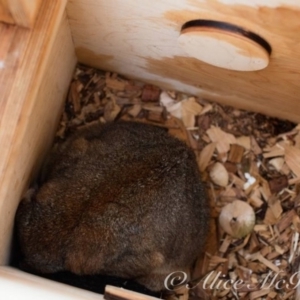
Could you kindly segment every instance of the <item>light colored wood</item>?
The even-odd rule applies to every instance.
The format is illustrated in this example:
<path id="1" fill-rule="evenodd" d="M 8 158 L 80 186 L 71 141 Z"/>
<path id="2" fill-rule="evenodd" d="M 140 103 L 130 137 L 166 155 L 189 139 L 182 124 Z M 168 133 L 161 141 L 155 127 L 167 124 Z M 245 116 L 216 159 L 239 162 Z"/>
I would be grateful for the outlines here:
<path id="1" fill-rule="evenodd" d="M 184 51 L 191 57 L 195 58 L 212 65 L 230 70 L 243 71 L 255 71 L 263 69 L 268 66 L 269 60 L 269 54 L 262 46 L 251 40 L 241 35 L 240 35 L 214 28 L 204 28 L 200 27 L 198 28 L 189 28 L 181 32 L 178 42 Z"/>
<path id="2" fill-rule="evenodd" d="M 91 292 L 81 289 L 69 286 L 68 285 L 49 280 L 39 277 L 8 267 L 0 266 L 0 284 L 1 282 L 0 297 L 1 300 L 17 299 L 44 300 L 51 300 L 55 299 L 64 300 L 104 300 L 103 295 Z"/>
<path id="3" fill-rule="evenodd" d="M 64 13 L 66 1 L 53 0 L 43 2 L 39 16 L 33 29 L 25 36 L 21 35 L 19 49 L 17 40 L 6 38 L 9 42 L 13 40 L 15 44 L 15 48 L 21 50 L 16 52 L 18 58 L 13 63 L 14 67 L 10 68 L 8 63 L 4 58 L 4 68 L 0 70 L 0 90 L 4 86 L 5 97 L 0 94 L 0 143 L 1 147 L 0 170 L 0 264 L 7 263 L 9 254 L 9 248 L 14 219 L 14 215 L 21 196 L 39 165 L 45 153 L 52 143 L 69 84 L 76 61 L 73 44 L 67 19 Z"/>
<path id="4" fill-rule="evenodd" d="M 129 290 L 113 286 L 108 285 L 105 287 L 105 291 L 104 298 L 108 300 L 117 299 L 122 300 L 120 299 L 126 300 L 124 299 L 133 300 L 159 300 L 159 298 L 154 297 L 143 294 Z"/>
<path id="5" fill-rule="evenodd" d="M 300 87 L 299 83 L 300 69 L 300 1 L 269 0 L 259 1 L 231 0 L 214 1 L 186 0 L 179 1 L 165 0 L 124 1 L 120 0 L 103 1 L 91 0 L 69 0 L 67 10 L 78 59 L 83 63 L 103 69 L 115 71 L 125 75 L 169 88 L 191 93 L 216 101 L 237 107 L 299 122 L 300 118 L 300 107 L 299 103 Z M 268 67 L 260 71 L 248 72 L 232 71 L 215 67 L 190 57 L 181 49 L 178 43 L 181 27 L 186 22 L 198 18 L 229 22 L 249 30 L 261 36 L 271 44 L 273 50 Z"/>
<path id="6" fill-rule="evenodd" d="M 20 26 L 32 28 L 39 10 L 42 0 L 0 0 L 0 21 L 7 22 L 5 23 L 20 25 Z"/>
<path id="7" fill-rule="evenodd" d="M 7 5 L 7 0 L 0 0 L 0 21 L 11 24 L 13 24 L 15 23 L 13 18 L 9 10 L 9 7 Z"/>
<path id="8" fill-rule="evenodd" d="M 26 49 L 30 40 L 30 31 L 18 26 L 12 26 L 0 23 L 0 34 L 1 38 L 0 49 L 0 88 L 1 92 L 0 97 L 0 120 L 2 119 L 4 112 L 6 106 L 8 102 L 9 95 L 11 92 L 15 77 L 16 72 L 23 60 L 25 55 Z"/>

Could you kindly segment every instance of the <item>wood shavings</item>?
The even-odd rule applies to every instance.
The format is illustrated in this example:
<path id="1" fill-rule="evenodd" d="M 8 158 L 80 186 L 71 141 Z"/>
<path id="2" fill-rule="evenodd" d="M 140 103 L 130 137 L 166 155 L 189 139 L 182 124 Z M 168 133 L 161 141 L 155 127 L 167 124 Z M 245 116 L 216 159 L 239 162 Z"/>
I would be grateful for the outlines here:
<path id="1" fill-rule="evenodd" d="M 116 90 L 122 91 L 124 90 L 127 83 L 126 81 L 115 79 L 117 78 L 107 77 L 106 78 L 106 86 L 111 89 Z"/>
<path id="2" fill-rule="evenodd" d="M 213 109 L 213 106 L 212 105 L 208 103 L 209 104 L 205 104 L 200 113 L 200 115 L 203 115 L 209 112 Z"/>
<path id="3" fill-rule="evenodd" d="M 211 230 L 206 251 L 196 264 L 193 272 L 197 278 L 214 270 L 209 282 L 212 283 L 217 277 L 218 272 L 234 282 L 242 278 L 245 283 L 237 289 L 230 283 L 226 289 L 221 283 L 218 289 L 204 288 L 200 285 L 190 291 L 190 299 L 253 299 L 270 300 L 295 299 L 295 291 L 291 288 L 278 289 L 270 282 L 278 272 L 283 280 L 287 280 L 294 274 L 292 268 L 300 259 L 300 146 L 300 127 L 290 122 L 280 120 L 210 102 L 201 98 L 172 91 L 163 91 L 155 86 L 125 79 L 117 74 L 113 74 L 82 66 L 78 66 L 71 84 L 63 115 L 57 133 L 57 140 L 63 139 L 80 126 L 87 126 L 92 123 L 103 123 L 120 119 L 144 122 L 165 128 L 171 134 L 187 143 L 195 152 L 200 170 L 204 181 L 207 185 L 211 204 Z M 234 238 L 225 233 L 218 223 L 218 217 L 223 207 L 237 199 L 249 204 L 255 212 L 256 223 L 252 231 L 244 238 Z M 211 171 L 218 165 L 215 175 L 226 174 L 221 183 L 216 181 L 215 176 L 211 176 Z M 271 285 L 264 289 L 259 287 L 259 283 L 265 280 Z M 175 300 L 187 299 L 188 293 L 183 290 L 182 297 Z"/>
<path id="4" fill-rule="evenodd" d="M 195 98 L 193 97 L 191 97 L 187 99 L 182 101 L 182 107 L 181 105 L 182 113 L 182 120 L 184 124 L 187 128 L 191 128 L 194 127 L 195 123 L 195 119 L 196 115 L 199 115 L 202 111 L 202 106 L 198 103 L 197 103 Z"/>
<path id="5" fill-rule="evenodd" d="M 82 88 L 82 85 L 77 81 L 75 81 L 71 83 L 70 89 L 69 93 L 68 98 L 69 103 L 73 104 L 73 108 L 75 113 L 79 113 L 81 109 L 80 92 Z"/>
<path id="6" fill-rule="evenodd" d="M 285 152 L 285 161 L 288 166 L 297 177 L 300 177 L 300 149 L 293 146 L 287 146 L 284 148 Z"/>
<path id="7" fill-rule="evenodd" d="M 275 158 L 268 161 L 268 164 L 273 167 L 274 167 L 277 172 L 280 172 L 282 169 L 285 161 L 284 158 L 278 157 L 279 158 Z"/>
<path id="8" fill-rule="evenodd" d="M 254 154 L 258 155 L 262 153 L 261 147 L 258 144 L 256 140 L 252 135 L 251 138 L 251 148 Z"/>
<path id="9" fill-rule="evenodd" d="M 243 157 L 244 151 L 245 151 L 244 147 L 241 146 L 237 144 L 231 144 L 229 153 L 227 161 L 234 163 L 240 163 Z"/>
<path id="10" fill-rule="evenodd" d="M 286 175 L 282 175 L 282 176 L 272 178 L 272 179 L 268 181 L 271 193 L 277 193 L 283 190 L 284 188 L 288 187 L 288 179 Z"/>
<path id="11" fill-rule="evenodd" d="M 145 85 L 143 88 L 142 92 L 141 99 L 143 102 L 158 102 L 159 100 L 160 94 L 161 92 L 159 88 L 151 85 Z"/>
<path id="12" fill-rule="evenodd" d="M 121 110 L 120 106 L 119 106 L 112 101 L 106 104 L 104 108 L 104 119 L 107 121 L 113 121 L 117 116 Z"/>
<path id="13" fill-rule="evenodd" d="M 255 188 L 255 190 L 254 188 L 249 196 L 249 203 L 255 208 L 259 208 L 264 204 L 264 200 L 263 202 L 262 197 L 259 189 L 257 188 Z"/>
<path id="14" fill-rule="evenodd" d="M 160 95 L 160 104 L 166 108 L 167 112 L 168 112 L 173 116 L 179 119 L 183 118 L 182 117 L 182 102 L 179 102 L 170 97 L 168 93 L 166 92 L 162 92 Z"/>
<path id="15" fill-rule="evenodd" d="M 268 147 L 264 149 L 264 154 L 262 155 L 266 158 L 269 158 L 274 157 L 283 156 L 285 152 L 284 148 L 277 144 L 276 145 L 270 148 Z"/>
<path id="16" fill-rule="evenodd" d="M 275 273 L 279 273 L 280 269 L 275 265 L 268 260 L 259 253 L 255 253 L 255 254 L 249 256 L 248 258 L 252 260 L 257 260 L 264 264 L 266 266 L 271 270 L 275 272 Z"/>
<path id="17" fill-rule="evenodd" d="M 198 160 L 198 165 L 200 169 L 201 172 L 203 172 L 206 168 L 210 162 L 212 158 L 214 152 L 216 148 L 216 143 L 210 143 L 204 147 L 200 153 Z"/>
<path id="18" fill-rule="evenodd" d="M 225 132 L 218 127 L 214 126 L 211 126 L 206 132 L 209 137 L 211 141 L 216 143 L 216 146 L 219 153 L 226 153 L 228 152 L 230 148 L 230 144 L 232 144 L 236 143 L 236 140 L 234 136 Z"/>
<path id="19" fill-rule="evenodd" d="M 239 145 L 243 147 L 247 150 L 250 150 L 251 146 L 251 138 L 248 136 L 242 136 L 237 138 L 236 137 L 236 141 L 237 145 Z"/>
<path id="20" fill-rule="evenodd" d="M 128 110 L 128 114 L 134 118 L 138 116 L 142 109 L 142 105 L 140 104 L 136 104 L 134 105 Z"/>

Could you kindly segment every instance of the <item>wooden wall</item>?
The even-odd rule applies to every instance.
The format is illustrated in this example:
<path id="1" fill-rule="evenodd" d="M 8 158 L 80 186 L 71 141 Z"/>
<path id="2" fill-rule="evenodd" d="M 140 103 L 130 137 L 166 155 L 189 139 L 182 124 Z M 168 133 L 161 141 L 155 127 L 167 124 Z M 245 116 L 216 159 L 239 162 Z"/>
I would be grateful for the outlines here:
<path id="1" fill-rule="evenodd" d="M 20 26 L 32 28 L 39 12 L 42 0 L 0 0 L 0 21 L 11 24 L 15 24 Z"/>
<path id="2" fill-rule="evenodd" d="M 63 106 L 66 95 L 76 62 L 75 52 L 68 22 L 65 12 L 66 0 L 52 0 L 43 2 L 40 13 L 32 30 L 17 27 L 0 23 L 0 35 L 2 39 L 0 45 L 0 172 L 0 265 L 8 263 L 15 213 L 23 192 L 27 189 L 31 179 L 40 165 L 47 150 L 51 147 Z"/>
<path id="3" fill-rule="evenodd" d="M 233 0 L 183 0 L 179 1 L 167 0 L 150 0 L 136 1 L 112 0 L 108 1 L 90 0 L 69 0 L 67 10 L 77 55 L 80 62 L 103 69 L 115 71 L 133 78 L 137 78 L 172 89 L 179 90 L 238 107 L 300 122 L 300 0 L 263 0 L 259 1 Z M 273 50 L 269 66 L 262 71 L 248 72 L 230 71 L 211 66 L 188 56 L 180 49 L 177 41 L 182 24 L 190 20 L 199 18 L 230 22 L 243 27 L 260 35 L 270 43 Z"/>

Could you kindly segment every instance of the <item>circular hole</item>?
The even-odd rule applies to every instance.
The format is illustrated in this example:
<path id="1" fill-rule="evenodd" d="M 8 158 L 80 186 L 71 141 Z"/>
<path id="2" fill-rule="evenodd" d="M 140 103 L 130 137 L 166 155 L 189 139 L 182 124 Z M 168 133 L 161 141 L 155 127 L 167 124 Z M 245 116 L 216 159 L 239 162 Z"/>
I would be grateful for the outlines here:
<path id="1" fill-rule="evenodd" d="M 183 50 L 190 56 L 215 66 L 232 70 L 243 71 L 253 71 L 260 70 L 267 67 L 272 50 L 270 44 L 264 39 L 255 33 L 238 26 L 229 23 L 210 20 L 199 20 L 190 21 L 184 24 L 181 29 L 181 33 L 179 39 L 179 43 Z"/>

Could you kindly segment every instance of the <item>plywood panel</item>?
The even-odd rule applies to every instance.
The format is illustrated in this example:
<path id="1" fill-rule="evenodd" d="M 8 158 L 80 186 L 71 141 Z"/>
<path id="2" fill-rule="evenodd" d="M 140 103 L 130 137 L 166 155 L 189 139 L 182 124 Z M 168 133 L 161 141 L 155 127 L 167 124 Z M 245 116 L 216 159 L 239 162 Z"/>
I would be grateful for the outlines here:
<path id="1" fill-rule="evenodd" d="M 21 39 L 23 43 L 28 43 L 25 48 L 21 47 L 24 53 L 17 52 L 18 61 L 14 61 L 12 69 L 5 58 L 3 62 L 3 68 L 0 72 L 0 86 L 6 86 L 5 98 L 0 94 L 0 143 L 1 147 L 0 168 L 0 264 L 6 263 L 8 259 L 9 247 L 15 212 L 21 196 L 29 181 L 42 160 L 43 156 L 52 143 L 53 138 L 76 61 L 75 53 L 68 22 L 64 12 L 66 1 L 54 0 L 44 2 L 35 26 L 30 32 L 26 42 Z"/>
<path id="2" fill-rule="evenodd" d="M 16 24 L 22 26 L 31 28 L 34 24 L 37 15 L 41 4 L 42 0 L 0 0 L 0 21 L 2 21 L 11 24 Z"/>
<path id="3" fill-rule="evenodd" d="M 184 0 L 180 1 L 166 0 L 123 1 L 119 0 L 104 1 L 88 0 L 69 0 L 67 9 L 77 54 L 80 61 L 89 65 L 109 70 L 116 71 L 134 78 L 139 78 L 149 82 L 158 83 L 162 86 L 200 95 L 207 98 L 238 107 L 300 122 L 300 107 L 299 103 L 300 87 L 299 81 L 300 69 L 300 0 L 285 1 L 281 0 L 248 1 L 240 0 Z M 186 22 L 197 18 L 227 21 L 252 31 L 266 39 L 271 45 L 273 49 L 269 66 L 265 70 L 250 72 L 230 71 L 211 66 L 186 55 L 177 43 L 181 26 Z"/>
<path id="4" fill-rule="evenodd" d="M 9 7 L 7 5 L 7 1 L 5 0 L 0 0 L 0 21 L 5 22 L 10 24 L 14 24 L 15 23 L 13 18 L 9 10 Z"/>
<path id="5" fill-rule="evenodd" d="M 4 300 L 18 299 L 45 300 L 51 300 L 55 299 L 62 300 L 104 300 L 103 295 L 98 294 L 64 284 L 49 280 L 36 276 L 8 267 L 0 266 L 0 281 L 1 285 L 0 294 L 0 298 Z"/>

